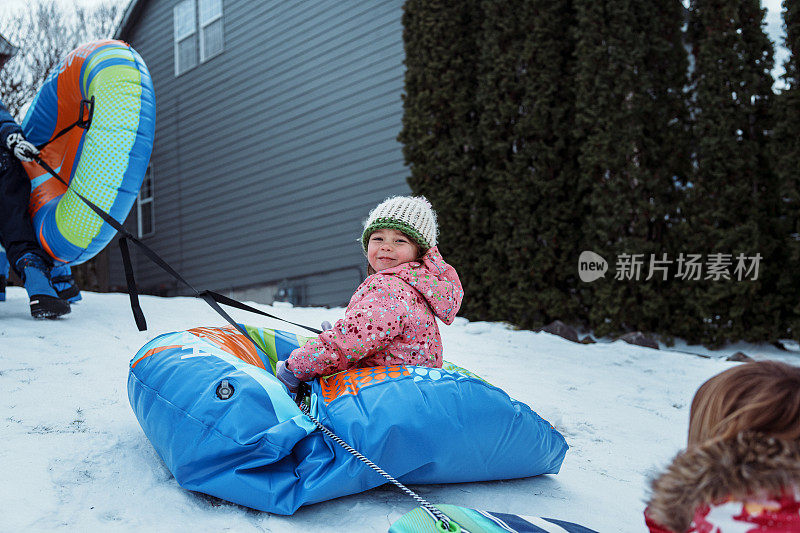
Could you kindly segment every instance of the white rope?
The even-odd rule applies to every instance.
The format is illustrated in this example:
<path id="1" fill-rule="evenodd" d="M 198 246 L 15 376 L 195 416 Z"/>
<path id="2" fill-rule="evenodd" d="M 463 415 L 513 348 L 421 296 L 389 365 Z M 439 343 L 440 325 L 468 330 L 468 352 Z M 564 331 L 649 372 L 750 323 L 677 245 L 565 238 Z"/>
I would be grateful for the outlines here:
<path id="1" fill-rule="evenodd" d="M 301 410 L 322 432 L 354 456 L 415 500 L 428 512 L 441 522 L 444 526 L 445 531 L 451 531 L 451 521 L 443 512 L 431 504 L 416 493 L 401 483 L 362 454 L 353 448 L 329 429 L 313 416 L 309 413 L 309 409 L 302 400 L 299 404 Z"/>

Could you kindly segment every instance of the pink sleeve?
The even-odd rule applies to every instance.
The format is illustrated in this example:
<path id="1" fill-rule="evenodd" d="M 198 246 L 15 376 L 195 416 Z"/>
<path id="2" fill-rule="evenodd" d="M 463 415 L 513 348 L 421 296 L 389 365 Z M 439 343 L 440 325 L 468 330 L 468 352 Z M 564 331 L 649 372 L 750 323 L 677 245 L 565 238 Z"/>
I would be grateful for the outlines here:
<path id="1" fill-rule="evenodd" d="M 423 258 L 423 266 L 434 274 L 438 281 L 435 289 L 437 293 L 436 297 L 429 297 L 428 302 L 433 307 L 436 314 L 445 324 L 452 324 L 461 306 L 464 294 L 463 288 L 456 270 L 452 266 L 445 262 L 438 250 L 438 247 L 432 247 Z"/>
<path id="2" fill-rule="evenodd" d="M 287 360 L 287 367 L 300 379 L 306 381 L 319 376 L 329 375 L 356 366 L 359 360 L 382 350 L 397 336 L 403 331 L 403 320 L 409 313 L 410 307 L 404 299 L 400 296 L 387 276 L 375 276 L 374 282 L 359 301 L 350 305 L 344 318 L 336 322 L 332 329 L 324 332 L 301 347 L 294 350 Z"/>

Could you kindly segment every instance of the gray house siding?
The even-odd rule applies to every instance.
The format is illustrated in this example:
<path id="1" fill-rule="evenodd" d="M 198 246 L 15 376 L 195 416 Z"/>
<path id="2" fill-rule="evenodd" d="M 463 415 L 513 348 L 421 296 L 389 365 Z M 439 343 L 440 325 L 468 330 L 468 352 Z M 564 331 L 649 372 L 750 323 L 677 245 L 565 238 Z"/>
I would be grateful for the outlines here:
<path id="1" fill-rule="evenodd" d="M 178 76 L 174 75 L 172 11 L 178 0 L 155 0 L 144 2 L 138 18 L 123 35 L 145 58 L 154 81 L 157 105 L 156 137 L 151 161 L 155 186 L 155 234 L 143 239 L 197 287 L 253 296 L 263 286 L 262 301 L 277 291 L 304 305 L 343 305 L 366 274 L 366 263 L 357 240 L 367 211 L 388 195 L 408 193 L 400 144 L 395 140 L 401 128 L 403 74 L 402 1 L 308 1 L 302 2 L 223 0 L 224 52 Z M 140 287 L 170 294 L 185 294 L 169 277 L 140 255 L 133 260 Z M 124 285 L 121 264 L 112 254 L 111 284 Z M 135 212 L 128 223 L 135 228 Z"/>

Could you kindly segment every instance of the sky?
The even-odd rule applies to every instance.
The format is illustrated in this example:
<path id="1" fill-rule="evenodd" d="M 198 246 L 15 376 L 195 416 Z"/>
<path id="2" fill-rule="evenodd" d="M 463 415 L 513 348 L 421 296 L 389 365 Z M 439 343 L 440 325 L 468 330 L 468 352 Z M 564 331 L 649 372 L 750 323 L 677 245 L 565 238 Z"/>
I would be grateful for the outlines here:
<path id="1" fill-rule="evenodd" d="M 0 0 L 0 32 L 5 26 L 4 17 L 9 14 L 14 13 L 25 8 L 30 5 L 39 2 L 39 0 Z M 121 13 L 124 13 L 125 8 L 129 5 L 129 0 L 55 0 L 56 3 L 66 7 L 70 7 L 75 6 L 90 7 L 102 4 L 113 4 L 121 6 Z"/>
<path id="2" fill-rule="evenodd" d="M 60 4 L 66 6 L 76 5 L 87 6 L 97 5 L 103 3 L 118 4 L 126 8 L 129 3 L 129 0 L 55 0 Z M 32 0 L 0 0 L 0 16 L 13 11 L 24 8 L 32 3 Z"/>
<path id="3" fill-rule="evenodd" d="M 762 0 L 762 6 L 767 9 L 766 21 L 766 31 L 775 46 L 773 77 L 777 80 L 784 72 L 783 64 L 788 56 L 788 51 L 783 45 L 785 35 L 781 13 L 782 9 L 781 4 L 781 0 Z M 783 82 L 777 81 L 775 86 L 779 88 L 784 86 Z"/>

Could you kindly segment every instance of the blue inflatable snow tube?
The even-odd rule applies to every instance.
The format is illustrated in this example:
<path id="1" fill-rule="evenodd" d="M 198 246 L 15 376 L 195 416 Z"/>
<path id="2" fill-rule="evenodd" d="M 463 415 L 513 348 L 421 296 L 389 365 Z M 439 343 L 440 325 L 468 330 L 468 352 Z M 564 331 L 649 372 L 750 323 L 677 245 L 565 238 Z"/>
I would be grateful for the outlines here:
<path id="1" fill-rule="evenodd" d="M 384 479 L 323 435 L 299 409 L 274 374 L 274 364 L 308 339 L 291 333 L 243 326 L 258 341 L 259 349 L 232 327 L 199 328 L 161 335 L 143 346 L 131 361 L 128 383 L 129 403 L 149 440 L 181 486 L 263 511 L 290 515 L 301 506 L 363 491 L 384 484 Z M 528 407 L 468 371 L 447 363 L 443 369 L 399 366 L 355 369 L 312 382 L 310 412 L 331 430 L 403 483 L 416 484 L 496 480 L 558 473 L 568 447 L 563 436 Z"/>

